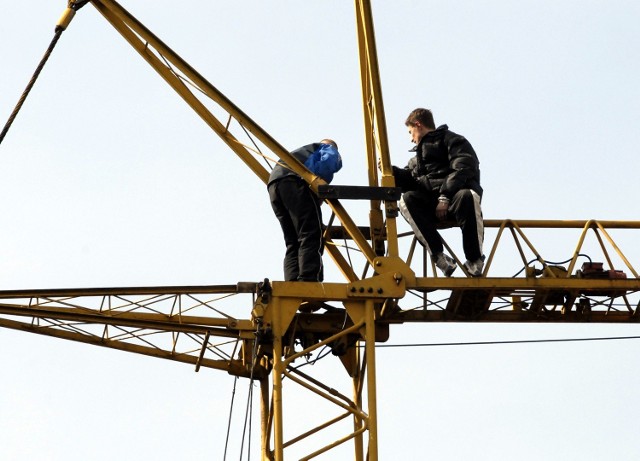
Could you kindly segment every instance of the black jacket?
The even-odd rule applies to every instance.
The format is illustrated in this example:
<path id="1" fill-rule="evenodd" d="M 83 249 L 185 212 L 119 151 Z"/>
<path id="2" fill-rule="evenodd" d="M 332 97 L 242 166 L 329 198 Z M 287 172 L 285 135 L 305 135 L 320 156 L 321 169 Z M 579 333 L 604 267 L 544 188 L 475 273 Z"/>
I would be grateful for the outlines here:
<path id="1" fill-rule="evenodd" d="M 336 147 L 330 144 L 324 143 L 314 143 L 302 147 L 292 152 L 291 155 L 304 165 L 313 174 L 320 177 L 327 183 L 331 182 L 335 173 L 339 171 L 342 167 L 342 163 L 341 156 Z M 267 185 L 285 177 L 297 175 L 280 159 L 271 173 Z"/>
<path id="2" fill-rule="evenodd" d="M 397 185 L 405 191 L 412 190 L 421 190 L 447 196 L 450 200 L 460 189 L 472 189 L 481 196 L 483 191 L 480 185 L 480 177 L 479 162 L 473 147 L 464 137 L 449 130 L 447 125 L 442 125 L 424 136 L 413 150 L 416 154 L 404 169 L 393 166 L 393 170 Z"/>
<path id="3" fill-rule="evenodd" d="M 285 166 L 287 164 L 280 159 L 273 169 L 268 180 L 267 186 L 274 182 L 287 176 L 297 175 L 294 171 Z M 320 147 L 320 143 L 313 143 L 299 148 L 291 152 L 291 155 L 304 164 L 316 149 Z"/>

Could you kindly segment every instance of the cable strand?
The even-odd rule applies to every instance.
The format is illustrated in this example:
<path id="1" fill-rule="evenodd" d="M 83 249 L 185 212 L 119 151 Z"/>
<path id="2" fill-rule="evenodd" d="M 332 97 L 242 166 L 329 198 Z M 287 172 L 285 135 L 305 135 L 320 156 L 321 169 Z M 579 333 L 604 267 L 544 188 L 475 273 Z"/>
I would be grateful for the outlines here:
<path id="1" fill-rule="evenodd" d="M 567 338 L 549 339 L 527 340 L 486 341 L 466 342 L 434 343 L 399 344 L 380 345 L 376 345 L 376 348 L 412 347 L 427 347 L 450 346 L 464 346 L 487 345 L 520 344 L 551 343 L 558 342 L 576 342 L 599 341 L 626 340 L 640 339 L 640 336 L 619 336 L 615 337 L 602 337 L 580 338 Z"/>
<path id="2" fill-rule="evenodd" d="M 33 75 L 22 94 L 19 100 L 0 134 L 0 144 L 1 144 L 9 130 L 18 113 L 22 107 L 27 97 L 56 45 L 64 29 L 56 28 L 54 37 L 42 58 Z"/>

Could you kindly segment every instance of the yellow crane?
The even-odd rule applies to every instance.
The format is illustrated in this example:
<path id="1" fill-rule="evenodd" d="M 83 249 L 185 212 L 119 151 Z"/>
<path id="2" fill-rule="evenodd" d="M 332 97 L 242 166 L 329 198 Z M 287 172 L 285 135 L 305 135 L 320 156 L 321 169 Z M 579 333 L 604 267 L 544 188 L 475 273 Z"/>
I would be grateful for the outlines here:
<path id="1" fill-rule="evenodd" d="M 225 371 L 236 376 L 258 381 L 261 387 L 261 459 L 283 461 L 294 446 L 308 451 L 299 459 L 314 459 L 346 443 L 352 444 L 354 460 L 378 460 L 378 424 L 376 382 L 376 345 L 389 339 L 389 325 L 416 322 L 573 322 L 634 323 L 638 321 L 640 277 L 616 238 L 622 232 L 638 232 L 640 221 L 582 220 L 485 220 L 485 226 L 493 232 L 483 277 L 438 278 L 412 234 L 399 234 L 396 226 L 398 193 L 392 176 L 370 1 L 355 0 L 355 6 L 368 171 L 368 186 L 327 186 L 290 156 L 285 148 L 117 2 L 110 0 L 71 1 L 58 26 L 63 31 L 79 9 L 89 2 L 264 183 L 269 175 L 263 159 L 282 158 L 322 196 L 332 212 L 326 234 L 326 250 L 344 277 L 344 281 L 327 283 L 261 281 L 222 285 L 72 289 L 0 290 L 0 327 L 23 331 L 186 363 L 198 370 L 203 367 Z M 309 425 L 297 431 L 287 430 L 286 387 L 295 385 L 335 408 L 335 417 L 317 422 L 312 411 L 308 416 Z M 317 376 L 299 365 L 325 349 L 342 363 L 344 383 L 329 383 L 326 376 Z M 573 231 L 574 245 L 569 260 L 553 263 L 546 259 L 542 247 L 555 231 Z M 358 223 L 347 211 L 343 201 L 364 200 L 370 203 L 368 223 Z M 509 262 L 512 274 L 493 274 L 494 261 L 501 258 Z M 314 444 L 314 437 L 328 430 L 331 441 Z M 313 312 L 298 311 L 304 303 L 320 310 Z M 375 165 L 382 164 L 380 176 Z"/>

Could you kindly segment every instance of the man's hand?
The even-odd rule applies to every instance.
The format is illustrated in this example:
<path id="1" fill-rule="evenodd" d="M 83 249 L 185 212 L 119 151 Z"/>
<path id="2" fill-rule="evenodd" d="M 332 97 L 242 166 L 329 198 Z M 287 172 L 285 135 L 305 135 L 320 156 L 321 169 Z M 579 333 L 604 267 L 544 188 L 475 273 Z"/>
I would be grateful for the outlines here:
<path id="1" fill-rule="evenodd" d="M 439 220 L 444 221 L 447 217 L 449 205 L 449 201 L 447 200 L 439 200 L 438 204 L 436 208 L 436 216 Z"/>

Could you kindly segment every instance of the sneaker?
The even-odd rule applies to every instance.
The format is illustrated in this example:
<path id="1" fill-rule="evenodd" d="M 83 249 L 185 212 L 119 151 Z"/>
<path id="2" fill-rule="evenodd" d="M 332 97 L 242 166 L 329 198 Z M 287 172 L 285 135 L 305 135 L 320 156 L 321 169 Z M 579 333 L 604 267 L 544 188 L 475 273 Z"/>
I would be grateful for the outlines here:
<path id="1" fill-rule="evenodd" d="M 483 272 L 484 260 L 484 256 L 474 261 L 467 260 L 464 265 L 469 274 L 473 277 L 478 277 L 482 276 Z"/>
<path id="2" fill-rule="evenodd" d="M 448 256 L 443 253 L 440 253 L 434 257 L 434 261 L 436 266 L 441 270 L 446 277 L 450 277 L 457 267 L 455 260 Z"/>

